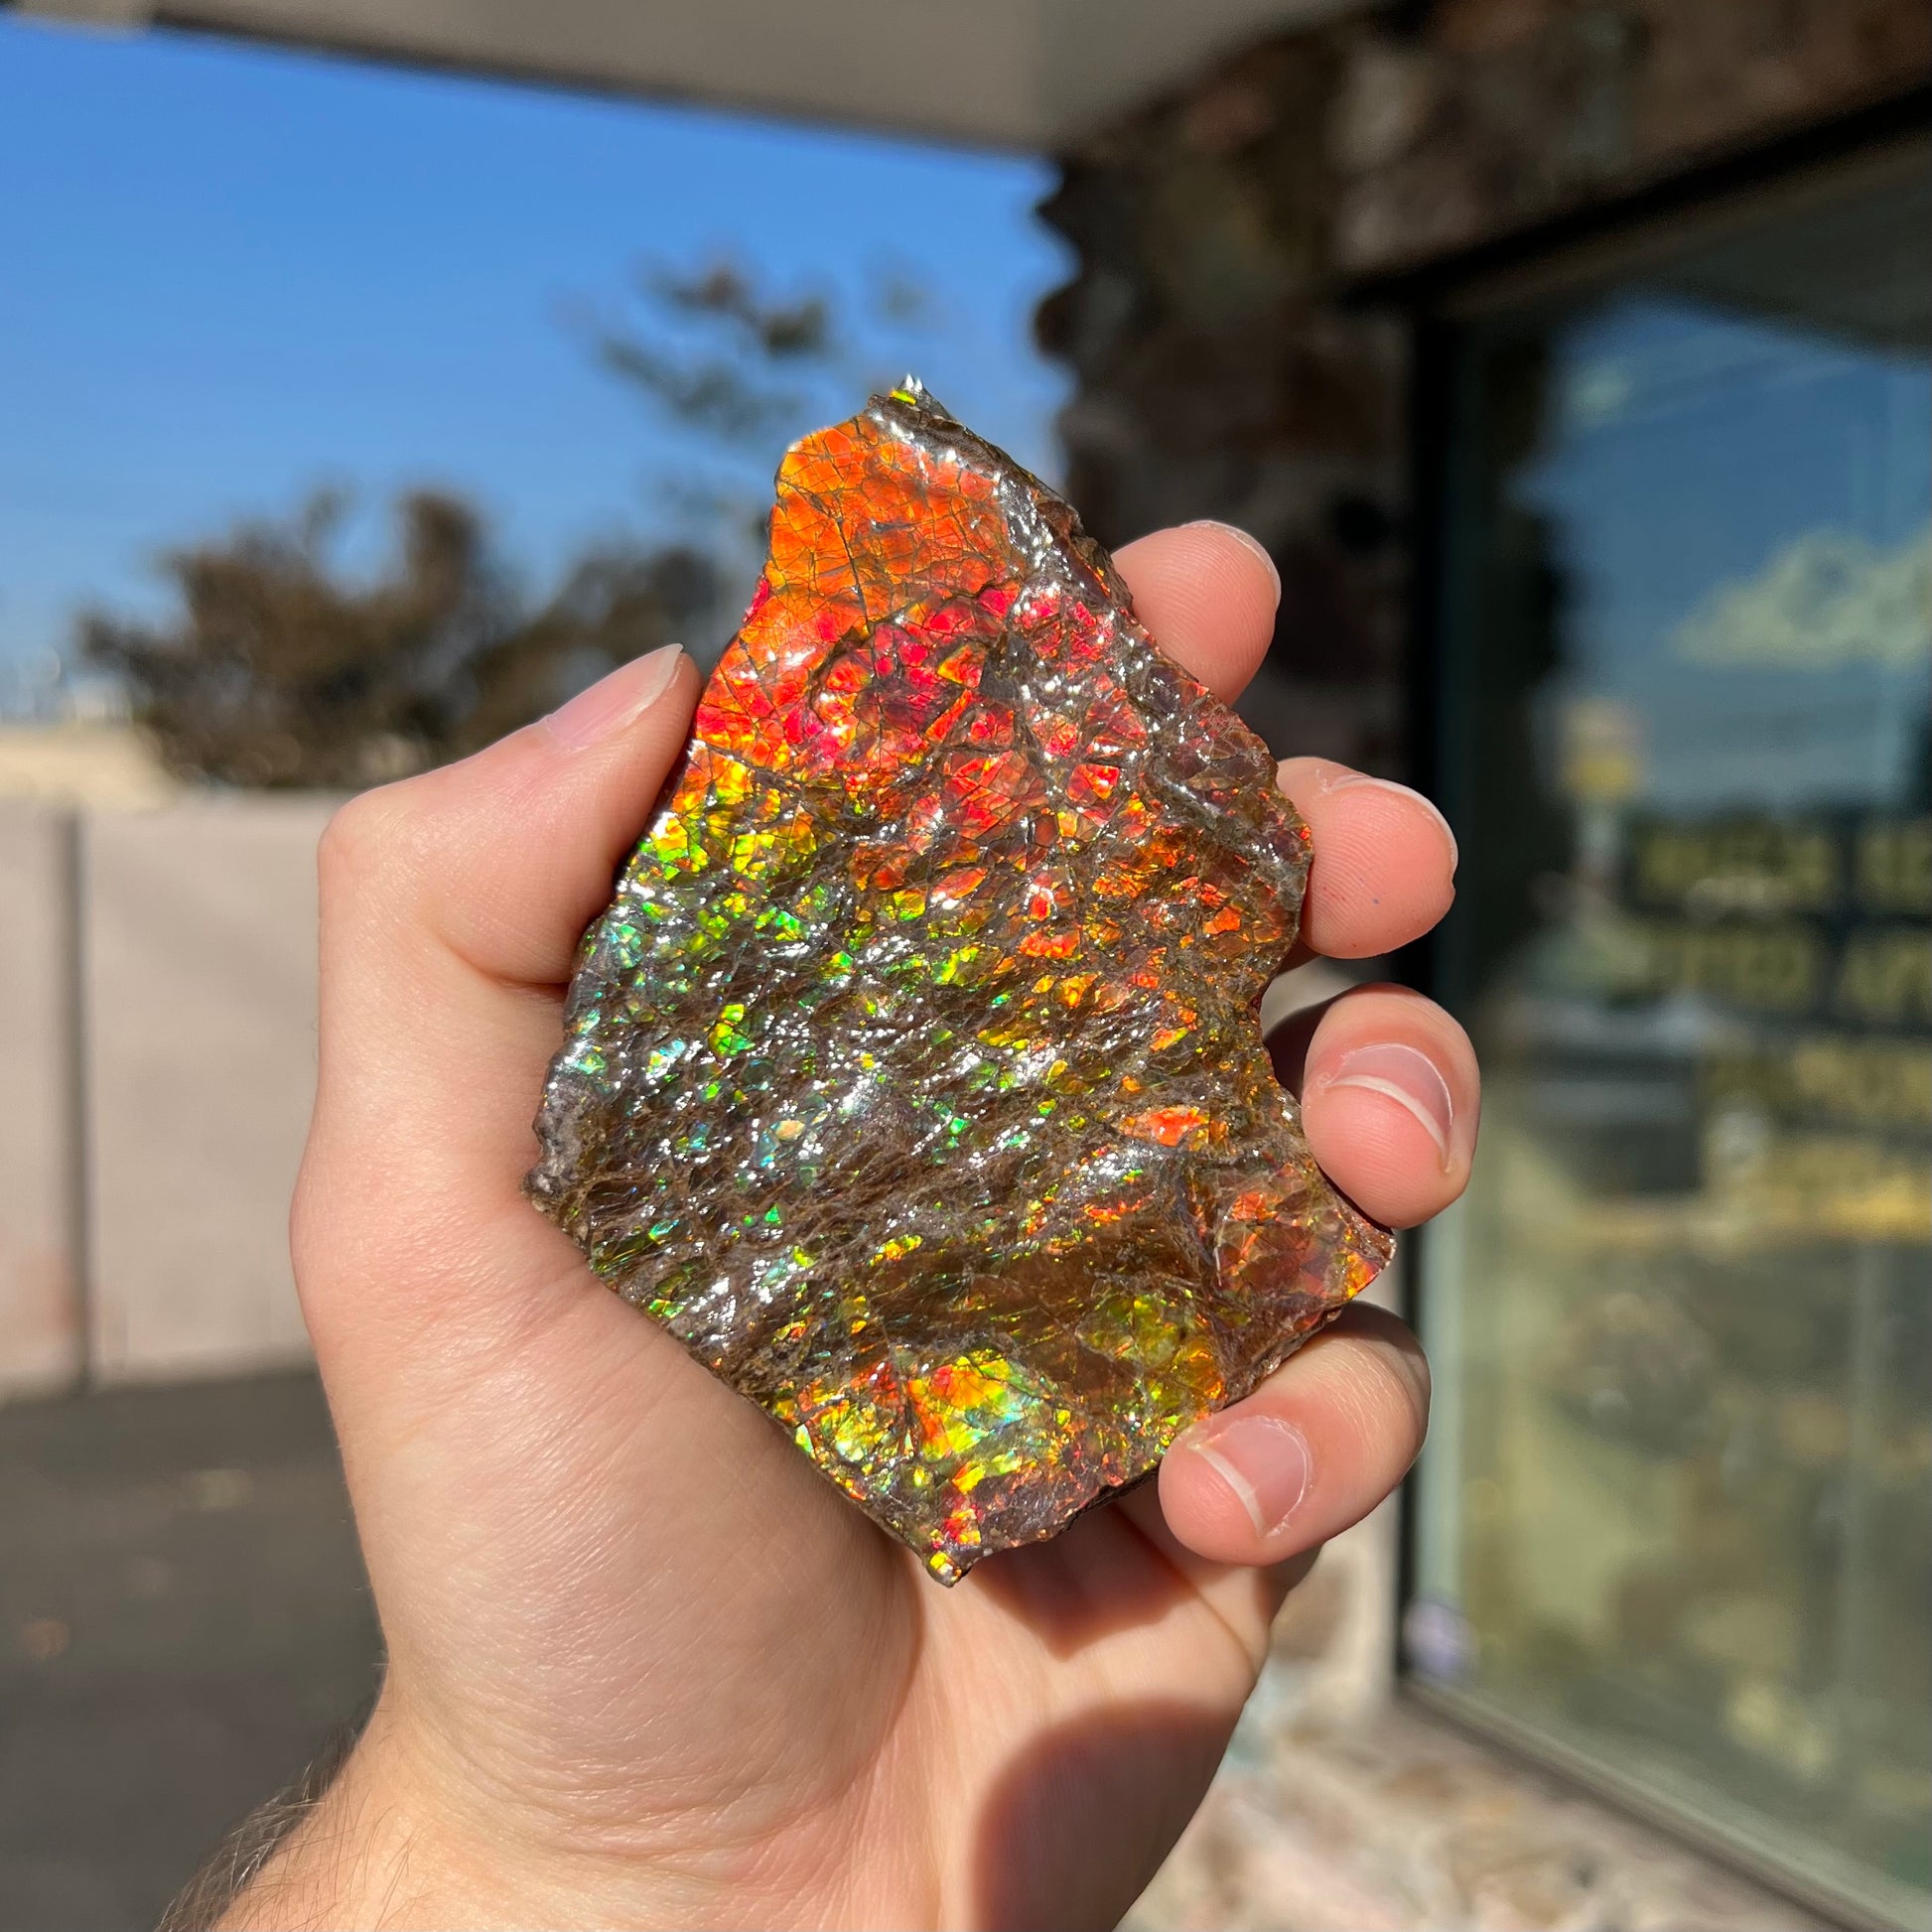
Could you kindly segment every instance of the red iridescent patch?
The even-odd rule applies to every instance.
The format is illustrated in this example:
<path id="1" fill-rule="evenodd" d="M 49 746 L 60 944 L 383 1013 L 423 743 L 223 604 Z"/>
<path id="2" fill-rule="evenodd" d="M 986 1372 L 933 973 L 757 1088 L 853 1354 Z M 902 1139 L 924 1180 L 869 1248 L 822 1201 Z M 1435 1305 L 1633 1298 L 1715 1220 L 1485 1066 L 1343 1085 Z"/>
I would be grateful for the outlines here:
<path id="1" fill-rule="evenodd" d="M 988 1553 L 1052 1535 L 1084 1508 L 1147 1473 L 1185 1424 L 1244 1395 L 1376 1276 L 1392 1242 L 1337 1195 L 1316 1169 L 1261 1041 L 1257 1002 L 1294 942 L 1311 844 L 1259 739 L 1149 640 L 1117 573 L 1062 500 L 909 385 L 790 450 L 780 470 L 766 571 L 744 624 L 708 682 L 683 760 L 585 950 L 544 1099 L 531 1197 L 584 1247 L 597 1274 L 781 1424 L 819 1467 L 947 1583 Z"/>

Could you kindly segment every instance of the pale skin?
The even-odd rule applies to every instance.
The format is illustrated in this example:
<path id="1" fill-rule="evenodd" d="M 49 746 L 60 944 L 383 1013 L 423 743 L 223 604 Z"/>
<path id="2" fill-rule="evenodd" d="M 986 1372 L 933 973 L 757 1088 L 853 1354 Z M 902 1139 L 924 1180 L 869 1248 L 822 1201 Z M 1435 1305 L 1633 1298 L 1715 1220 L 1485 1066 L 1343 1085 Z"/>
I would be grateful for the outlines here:
<path id="1" fill-rule="evenodd" d="M 592 1278 L 575 1248 L 520 1197 L 535 1108 L 574 952 L 685 739 L 700 679 L 688 658 L 658 655 L 623 668 L 559 714 L 462 762 L 354 800 L 324 839 L 320 1093 L 292 1219 L 297 1275 L 334 1414 L 389 1659 L 374 1716 L 337 1782 L 228 1911 L 228 1926 L 1087 1926 L 1114 1922 L 1194 1811 L 1266 1654 L 1271 1616 L 1324 1540 L 1364 1516 L 1400 1481 L 1423 1440 L 1429 1375 L 1408 1331 L 1377 1310 L 1353 1310 L 1243 1403 L 1186 1431 L 1152 1481 L 1041 1546 L 990 1560 L 947 1591 L 825 1481 L 772 1424 Z M 1321 1166 L 1374 1218 L 1412 1226 L 1461 1192 L 1475 1137 L 1477 1076 L 1467 1039 L 1444 1011 L 1405 990 L 1348 992 L 1278 1048 Z M 1281 768 L 1316 839 L 1304 949 L 1345 959 L 1383 954 L 1431 928 L 1452 898 L 1453 840 L 1417 794 L 1304 758 Z M 1156 638 L 1223 698 L 1238 695 L 1266 649 L 1276 595 L 1271 568 L 1236 532 L 1198 524 L 1134 543 L 1117 560 Z"/>

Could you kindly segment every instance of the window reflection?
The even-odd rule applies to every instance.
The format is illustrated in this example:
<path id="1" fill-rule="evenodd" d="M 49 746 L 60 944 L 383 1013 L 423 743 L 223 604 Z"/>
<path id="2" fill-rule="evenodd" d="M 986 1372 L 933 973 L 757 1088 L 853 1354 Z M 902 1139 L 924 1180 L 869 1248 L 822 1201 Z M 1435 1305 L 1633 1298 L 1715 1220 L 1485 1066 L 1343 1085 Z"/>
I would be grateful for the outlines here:
<path id="1" fill-rule="evenodd" d="M 1470 1199 L 1428 1248 L 1424 1316 L 1447 1396 L 1426 1465 L 1410 1662 L 1453 1693 L 1885 1919 L 1923 1920 L 1932 1823 L 1932 1436 L 1928 1243 L 1932 1243 L 1932 758 L 1927 679 L 1932 640 L 1931 176 L 1919 163 L 1567 299 L 1491 314 L 1462 332 L 1451 461 L 1443 753 L 1464 863 L 1445 979 L 1486 1061 L 1484 1146 Z"/>

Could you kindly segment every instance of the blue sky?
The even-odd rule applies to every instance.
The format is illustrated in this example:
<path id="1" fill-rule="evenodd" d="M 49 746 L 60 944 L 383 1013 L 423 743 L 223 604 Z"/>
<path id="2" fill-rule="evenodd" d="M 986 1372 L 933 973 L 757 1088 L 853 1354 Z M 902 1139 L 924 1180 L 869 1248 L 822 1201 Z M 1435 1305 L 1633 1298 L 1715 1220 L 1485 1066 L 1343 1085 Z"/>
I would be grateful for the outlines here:
<path id="1" fill-rule="evenodd" d="M 1701 664 L 1686 657 L 1683 625 L 1718 595 L 1762 583 L 1795 542 L 1822 536 L 1858 539 L 1880 561 L 1926 544 L 1932 497 L 1925 453 L 1932 438 L 1932 380 L 1921 356 L 1869 349 L 1802 328 L 1721 313 L 1675 297 L 1639 293 L 1585 310 L 1556 343 L 1555 406 L 1544 449 L 1519 477 L 1519 495 L 1551 517 L 1558 558 L 1568 578 L 1568 667 L 1549 695 L 1616 697 L 1641 720 L 1648 803 L 1676 811 L 1769 802 L 1789 808 L 1883 800 L 1905 784 L 1922 740 L 1932 639 L 1917 630 L 1906 654 L 1887 660 Z"/>
<path id="2" fill-rule="evenodd" d="M 0 706 L 19 688 L 20 665 L 63 643 L 80 603 L 154 610 L 153 553 L 250 514 L 288 511 L 317 483 L 345 484 L 376 505 L 418 481 L 456 485 L 492 511 L 511 557 L 538 586 L 583 542 L 648 521 L 646 474 L 663 454 L 661 433 L 635 398 L 599 371 L 568 315 L 618 302 L 643 257 L 690 265 L 731 254 L 782 289 L 858 290 L 883 269 L 916 277 L 930 292 L 937 321 L 917 344 L 919 373 L 958 414 L 1049 474 L 1062 377 L 1031 347 L 1031 311 L 1068 272 L 1063 251 L 1031 212 L 1051 180 L 1045 163 L 387 69 L 161 34 L 103 38 L 0 16 Z"/>

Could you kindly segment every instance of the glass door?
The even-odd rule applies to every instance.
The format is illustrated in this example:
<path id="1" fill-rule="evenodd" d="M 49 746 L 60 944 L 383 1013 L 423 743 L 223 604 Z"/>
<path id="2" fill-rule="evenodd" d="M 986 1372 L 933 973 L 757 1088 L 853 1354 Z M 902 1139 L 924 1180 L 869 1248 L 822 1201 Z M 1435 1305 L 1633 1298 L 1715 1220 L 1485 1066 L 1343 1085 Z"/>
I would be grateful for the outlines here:
<path id="1" fill-rule="evenodd" d="M 1932 164 L 1914 148 L 1593 270 L 1476 301 L 1453 325 L 1439 697 L 1445 793 L 1461 848 L 1460 899 L 1443 943 L 1443 992 L 1474 1034 L 1490 1083 L 1472 1190 L 1423 1250 L 1422 1321 L 1439 1372 L 1439 1416 L 1419 1478 L 1415 1584 L 1404 1626 L 1410 1672 L 1459 1712 L 1723 1844 L 1858 1920 L 1922 1927 L 1932 1899 Z"/>

